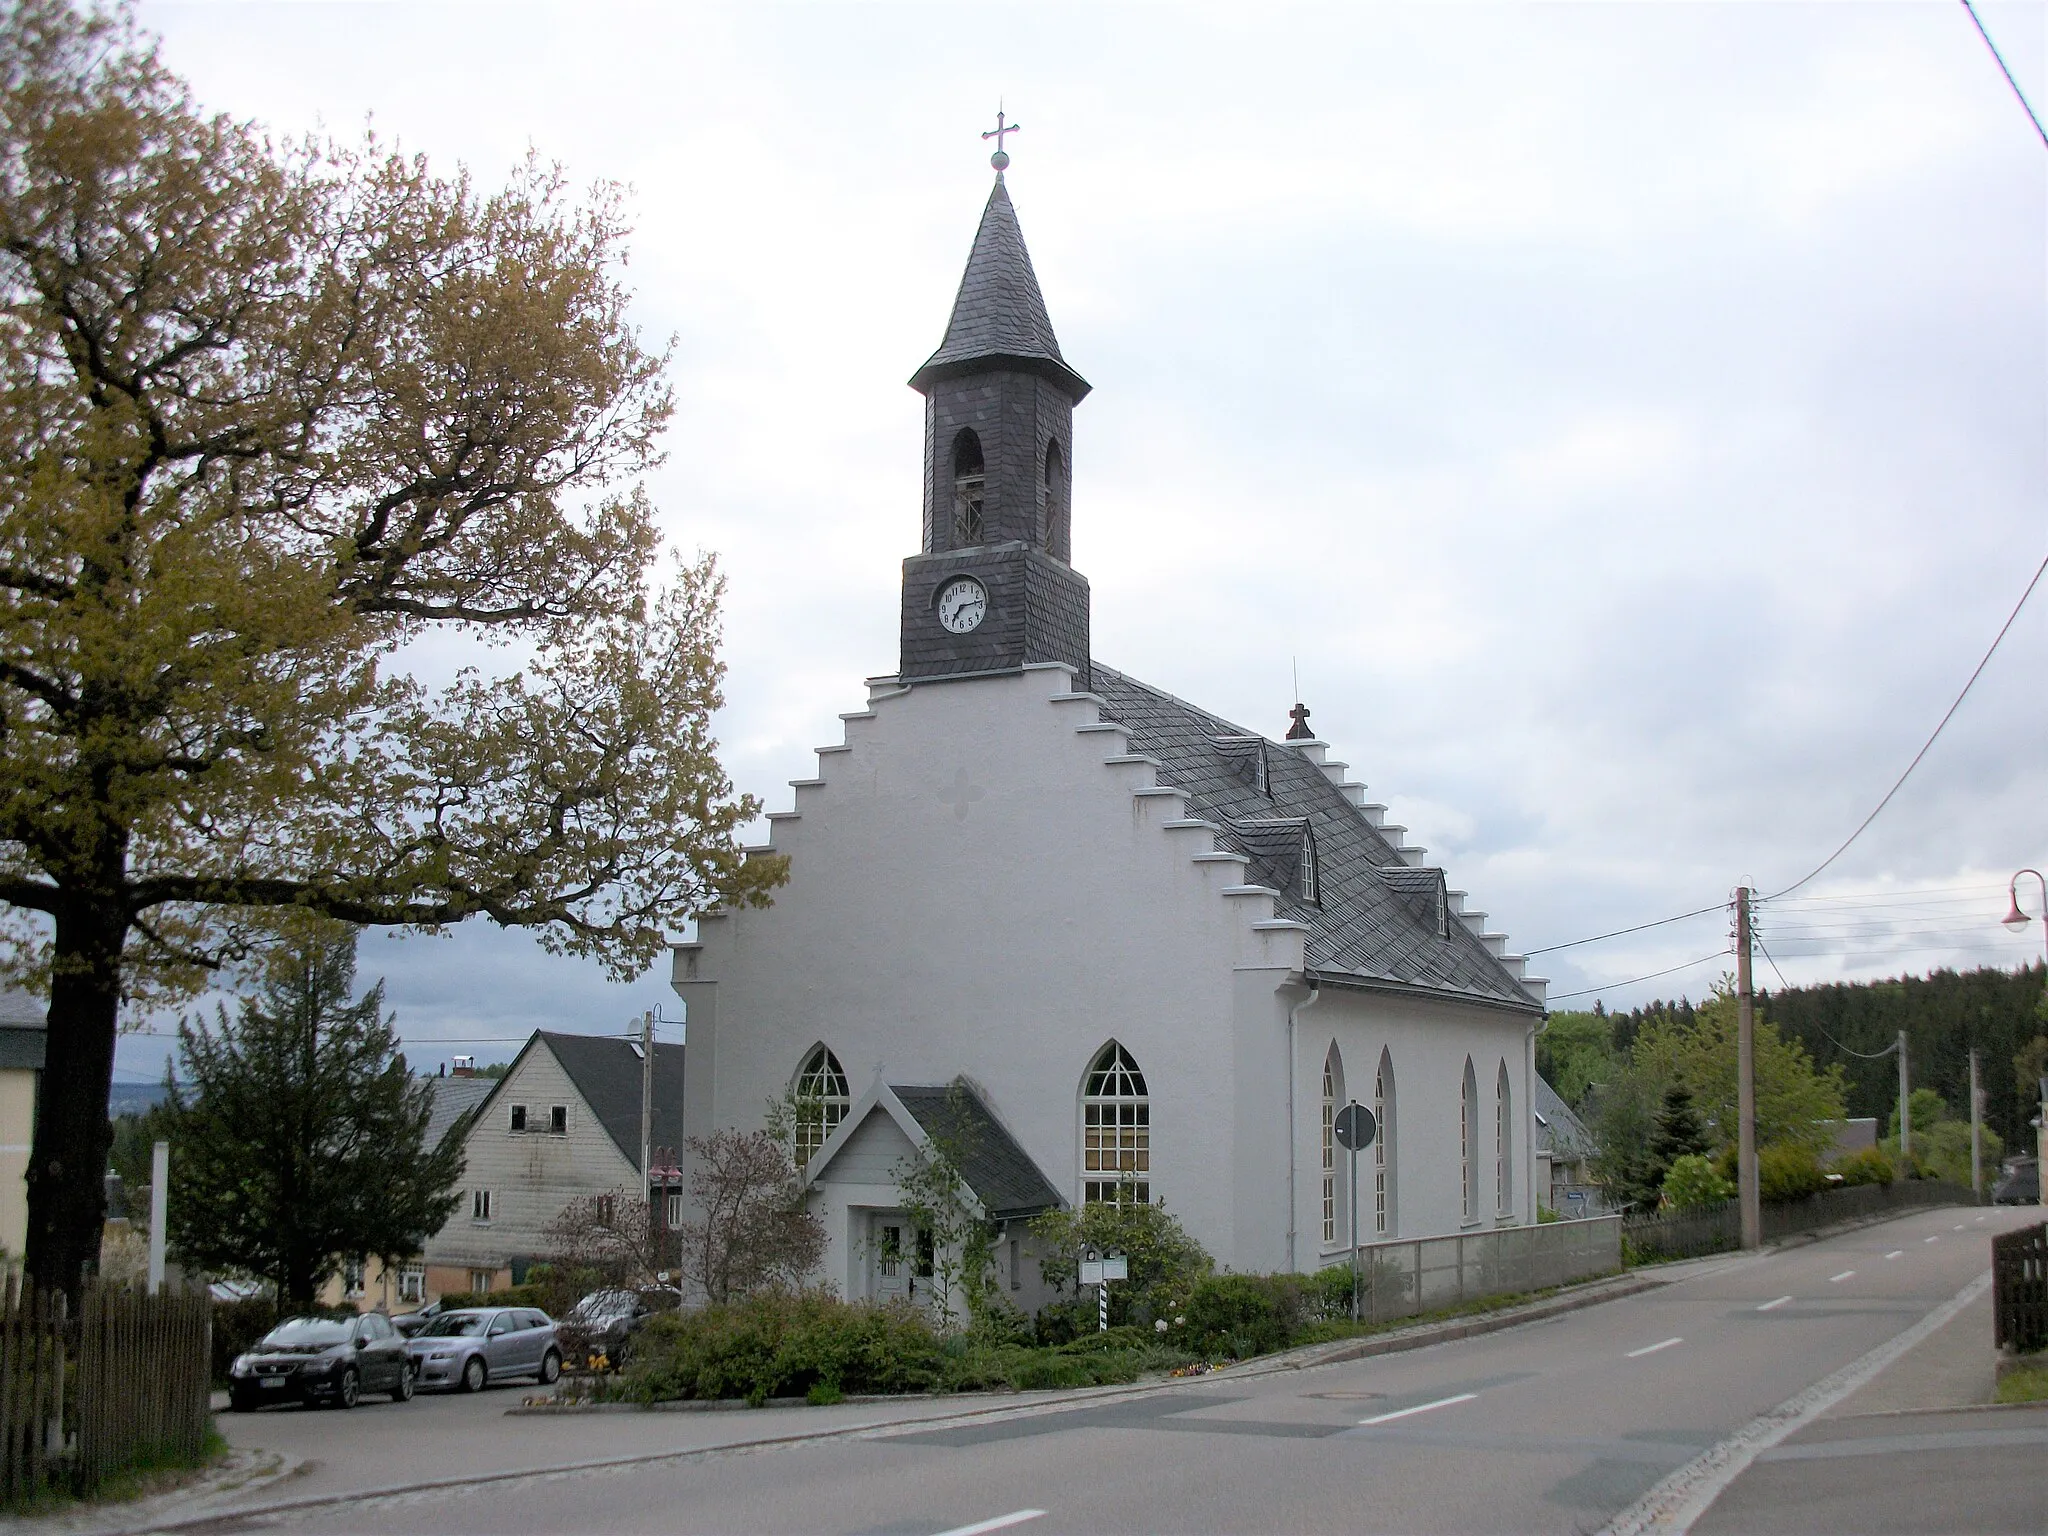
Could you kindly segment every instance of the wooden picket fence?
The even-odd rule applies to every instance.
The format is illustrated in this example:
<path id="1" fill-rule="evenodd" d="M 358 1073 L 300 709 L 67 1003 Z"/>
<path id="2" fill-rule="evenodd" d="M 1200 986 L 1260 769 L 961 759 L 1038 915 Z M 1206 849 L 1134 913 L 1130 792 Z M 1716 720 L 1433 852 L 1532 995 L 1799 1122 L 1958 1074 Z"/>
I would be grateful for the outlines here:
<path id="1" fill-rule="evenodd" d="M 88 1497 L 117 1474 L 144 1461 L 193 1464 L 203 1455 L 209 1431 L 210 1308 L 204 1295 L 148 1295 L 123 1287 L 88 1285 L 74 1315 L 61 1292 L 43 1290 L 10 1273 L 0 1294 L 0 1504 L 18 1506 L 55 1487 Z"/>
<path id="2" fill-rule="evenodd" d="M 2048 1223 L 1995 1236 L 1992 1241 L 1995 1343 L 1999 1347 L 2024 1352 L 2048 1349 Z"/>

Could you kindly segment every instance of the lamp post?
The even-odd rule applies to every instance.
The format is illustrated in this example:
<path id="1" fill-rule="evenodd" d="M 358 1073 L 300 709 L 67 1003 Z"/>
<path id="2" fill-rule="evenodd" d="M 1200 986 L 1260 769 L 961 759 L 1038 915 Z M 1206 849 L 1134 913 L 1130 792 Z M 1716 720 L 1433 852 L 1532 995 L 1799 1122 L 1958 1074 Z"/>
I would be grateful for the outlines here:
<path id="1" fill-rule="evenodd" d="M 2015 873 L 2009 885 L 2009 909 L 2002 924 L 2016 933 L 2023 932 L 2031 921 L 2019 904 L 2017 893 L 2018 882 L 2022 876 L 2032 875 L 2041 891 L 2044 945 L 2048 945 L 2048 879 L 2037 869 L 2023 868 Z M 2037 1177 L 2040 1187 L 2040 1203 L 2048 1207 L 2048 1172 L 2048 1077 L 2044 1077 L 2041 1084 L 2042 1096 L 2037 1127 Z"/>

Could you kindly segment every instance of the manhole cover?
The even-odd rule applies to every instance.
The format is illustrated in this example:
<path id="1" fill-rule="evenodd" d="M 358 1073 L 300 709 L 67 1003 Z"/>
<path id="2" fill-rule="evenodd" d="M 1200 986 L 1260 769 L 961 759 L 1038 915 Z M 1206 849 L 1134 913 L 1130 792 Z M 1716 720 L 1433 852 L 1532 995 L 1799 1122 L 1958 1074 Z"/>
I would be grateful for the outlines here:
<path id="1" fill-rule="evenodd" d="M 1350 1401 L 1359 1401 L 1383 1399 L 1387 1394 L 1368 1391 L 1333 1390 L 1306 1394 L 1308 1397 L 1327 1400 Z"/>

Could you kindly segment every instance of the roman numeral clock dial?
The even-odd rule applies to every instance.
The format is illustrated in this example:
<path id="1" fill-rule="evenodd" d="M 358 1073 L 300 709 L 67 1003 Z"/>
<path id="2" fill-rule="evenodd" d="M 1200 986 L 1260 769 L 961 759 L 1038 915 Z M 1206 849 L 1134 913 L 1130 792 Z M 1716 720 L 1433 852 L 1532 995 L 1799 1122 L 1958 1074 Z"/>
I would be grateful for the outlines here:
<path id="1" fill-rule="evenodd" d="M 965 634 L 977 628 L 986 614 L 987 594 L 983 584 L 972 577 L 962 576 L 947 582 L 940 591 L 937 602 L 937 613 L 941 625 L 950 633 Z"/>

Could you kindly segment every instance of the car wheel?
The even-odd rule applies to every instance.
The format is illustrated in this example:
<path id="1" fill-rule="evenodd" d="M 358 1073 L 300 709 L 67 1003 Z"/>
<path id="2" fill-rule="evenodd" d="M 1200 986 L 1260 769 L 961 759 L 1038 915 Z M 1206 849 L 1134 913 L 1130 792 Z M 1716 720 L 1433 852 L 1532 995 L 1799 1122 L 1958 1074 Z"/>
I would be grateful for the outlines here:
<path id="1" fill-rule="evenodd" d="M 560 1377 L 562 1363 L 560 1353 L 551 1347 L 545 1352 L 539 1371 L 539 1380 L 543 1385 L 555 1383 Z"/>
<path id="2" fill-rule="evenodd" d="M 487 1380 L 487 1369 L 484 1362 L 480 1357 L 472 1355 L 465 1362 L 462 1370 L 461 1385 L 464 1391 L 474 1393 L 482 1390 Z"/>
<path id="3" fill-rule="evenodd" d="M 360 1381 L 358 1371 L 352 1365 L 343 1371 L 337 1383 L 334 1401 L 336 1407 L 345 1410 L 354 1408 L 358 1404 L 360 1393 Z"/>
<path id="4" fill-rule="evenodd" d="M 409 1361 L 401 1367 L 396 1388 L 390 1393 L 392 1401 L 402 1403 L 410 1401 L 414 1394 L 416 1379 L 414 1366 Z"/>

